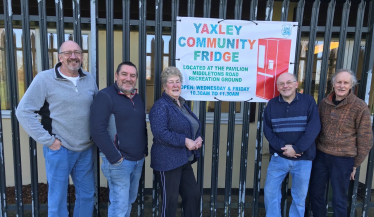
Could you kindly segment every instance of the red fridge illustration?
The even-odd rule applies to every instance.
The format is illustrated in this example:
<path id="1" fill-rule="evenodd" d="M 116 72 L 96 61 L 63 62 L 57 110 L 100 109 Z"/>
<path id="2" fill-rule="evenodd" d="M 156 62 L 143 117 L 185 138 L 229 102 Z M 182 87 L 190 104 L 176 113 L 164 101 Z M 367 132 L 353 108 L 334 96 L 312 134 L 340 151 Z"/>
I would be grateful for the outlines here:
<path id="1" fill-rule="evenodd" d="M 258 44 L 257 74 L 256 96 L 264 99 L 269 100 L 280 94 L 277 88 L 276 82 L 278 77 L 283 73 L 288 72 L 289 66 L 289 61 L 291 45 L 291 39 L 275 38 L 262 38 L 264 39 L 259 39 Z"/>

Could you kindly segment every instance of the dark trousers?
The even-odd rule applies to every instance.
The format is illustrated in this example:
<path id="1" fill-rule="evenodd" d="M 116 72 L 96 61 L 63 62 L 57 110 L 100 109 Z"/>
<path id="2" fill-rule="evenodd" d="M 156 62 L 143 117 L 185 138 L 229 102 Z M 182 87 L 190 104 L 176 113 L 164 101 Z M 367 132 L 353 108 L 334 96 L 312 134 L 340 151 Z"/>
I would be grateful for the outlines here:
<path id="1" fill-rule="evenodd" d="M 175 217 L 178 205 L 178 197 L 180 193 L 182 200 L 182 204 L 184 215 L 186 217 L 195 217 L 199 216 L 199 204 L 200 194 L 199 190 L 190 162 L 182 166 L 172 170 L 168 171 L 155 171 L 156 176 L 159 181 L 161 185 L 162 205 L 161 213 L 161 217 Z"/>
<path id="2" fill-rule="evenodd" d="M 316 158 L 313 162 L 311 175 L 310 186 L 310 199 L 312 208 L 313 216 L 316 217 L 325 217 L 327 212 L 326 207 L 325 193 L 327 186 L 328 179 L 330 179 L 332 187 L 332 205 L 334 213 L 333 214 L 334 217 L 343 217 L 347 216 L 347 192 L 349 185 L 350 175 L 353 170 L 354 162 L 354 157 L 339 157 L 327 154 L 317 150 Z"/>

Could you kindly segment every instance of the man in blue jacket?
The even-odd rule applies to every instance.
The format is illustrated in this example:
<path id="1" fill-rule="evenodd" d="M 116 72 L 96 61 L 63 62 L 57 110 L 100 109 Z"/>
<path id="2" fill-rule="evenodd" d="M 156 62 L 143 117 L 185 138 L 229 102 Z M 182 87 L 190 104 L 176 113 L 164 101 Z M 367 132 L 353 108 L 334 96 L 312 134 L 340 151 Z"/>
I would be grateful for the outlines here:
<path id="1" fill-rule="evenodd" d="M 123 62 L 118 65 L 115 77 L 115 82 L 112 86 L 105 88 L 99 92 L 91 106 L 90 126 L 92 138 L 101 151 L 100 155 L 103 161 L 101 168 L 108 181 L 110 191 L 109 198 L 111 203 L 108 209 L 108 216 L 122 216 L 129 217 L 132 204 L 136 199 L 138 188 L 144 162 L 144 157 L 148 155 L 145 104 L 137 93 L 135 87 L 138 74 L 136 67 L 132 62 Z"/>
<path id="2" fill-rule="evenodd" d="M 298 85 L 296 77 L 292 74 L 288 73 L 284 73 L 278 77 L 277 86 L 280 95 L 274 98 L 269 101 L 264 113 L 264 130 L 265 136 L 269 142 L 270 153 L 272 156 L 268 167 L 265 185 L 265 202 L 266 216 L 273 217 L 281 217 L 280 201 L 282 196 L 281 191 L 282 182 L 289 172 L 292 176 L 292 185 L 291 192 L 293 200 L 289 212 L 289 217 L 303 217 L 305 210 L 305 199 L 307 195 L 312 163 L 316 153 L 315 139 L 320 131 L 320 120 L 317 106 L 313 97 L 309 95 L 300 94 L 296 92 Z"/>

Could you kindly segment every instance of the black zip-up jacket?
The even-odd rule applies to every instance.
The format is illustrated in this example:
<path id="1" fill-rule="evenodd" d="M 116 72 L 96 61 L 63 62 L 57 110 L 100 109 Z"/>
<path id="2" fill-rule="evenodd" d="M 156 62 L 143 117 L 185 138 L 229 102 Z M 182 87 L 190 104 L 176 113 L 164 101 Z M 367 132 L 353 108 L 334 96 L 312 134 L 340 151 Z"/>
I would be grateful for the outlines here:
<path id="1" fill-rule="evenodd" d="M 139 95 L 135 92 L 131 98 L 120 92 L 115 82 L 115 84 L 100 91 L 99 92 L 91 106 L 90 121 L 90 127 L 91 135 L 95 143 L 106 157 L 110 163 L 114 164 L 119 161 L 122 157 L 127 160 L 136 161 L 141 159 L 148 154 L 146 119 L 145 105 Z M 115 138 L 111 138 L 108 128 L 110 116 L 114 115 L 116 134 Z"/>

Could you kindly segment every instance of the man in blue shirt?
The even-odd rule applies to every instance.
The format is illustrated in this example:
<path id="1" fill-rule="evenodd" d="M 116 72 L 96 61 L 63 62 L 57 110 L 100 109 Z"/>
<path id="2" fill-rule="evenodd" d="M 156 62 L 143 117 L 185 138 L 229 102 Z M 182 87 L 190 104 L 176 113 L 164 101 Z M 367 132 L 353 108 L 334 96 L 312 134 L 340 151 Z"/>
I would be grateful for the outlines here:
<path id="1" fill-rule="evenodd" d="M 281 217 L 281 210 L 280 206 L 281 198 L 281 188 L 282 182 L 289 172 L 292 176 L 292 184 L 291 193 L 293 198 L 289 213 L 289 217 L 303 217 L 305 209 L 305 199 L 307 195 L 312 163 L 316 153 L 315 139 L 320 131 L 320 120 L 318 112 L 318 108 L 313 97 L 309 95 L 300 94 L 296 92 L 298 85 L 296 77 L 292 74 L 288 73 L 284 73 L 278 77 L 277 86 L 280 95 L 274 98 L 269 101 L 264 113 L 264 130 L 265 136 L 269 142 L 269 149 L 272 156 L 268 167 L 265 188 L 265 202 L 266 216 L 273 217 Z"/>
<path id="2" fill-rule="evenodd" d="M 104 175 L 107 179 L 110 190 L 109 197 L 110 201 L 110 205 L 108 209 L 108 216 L 117 216 L 130 217 L 132 203 L 136 200 L 138 188 L 144 162 L 144 158 L 148 153 L 145 105 L 135 88 L 138 75 L 137 67 L 132 62 L 123 62 L 117 66 L 114 84 L 101 90 L 97 95 L 91 106 L 90 125 L 91 135 L 101 152 L 100 154 L 103 162 L 101 166 Z"/>

